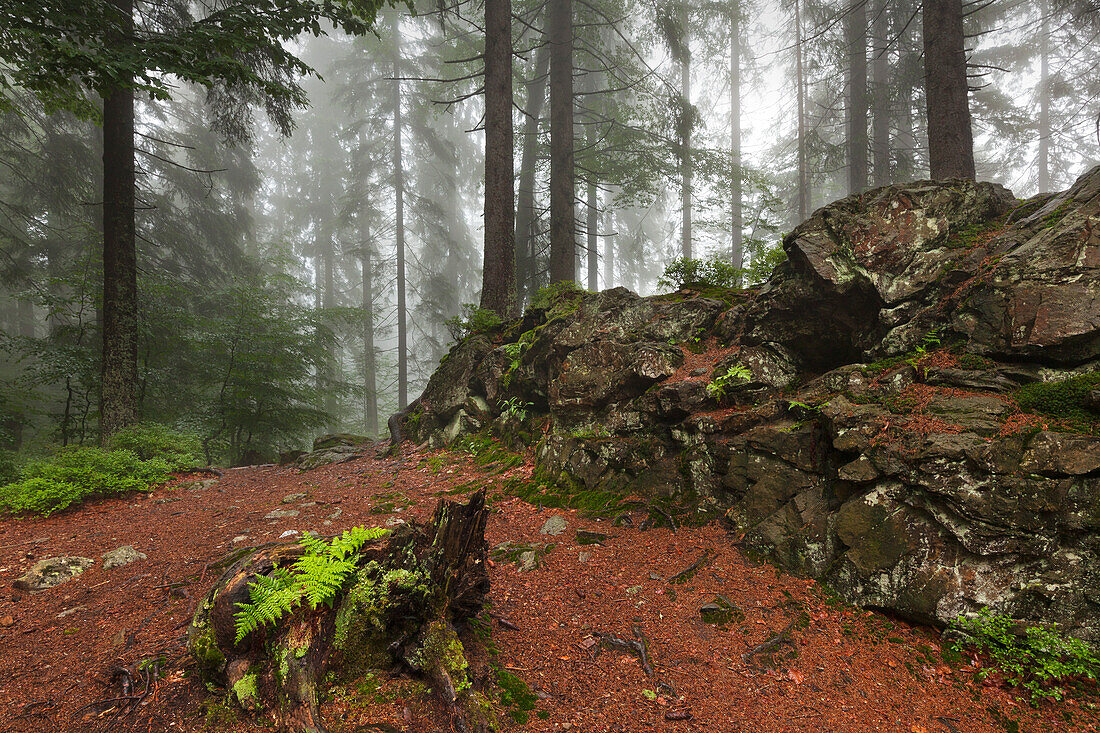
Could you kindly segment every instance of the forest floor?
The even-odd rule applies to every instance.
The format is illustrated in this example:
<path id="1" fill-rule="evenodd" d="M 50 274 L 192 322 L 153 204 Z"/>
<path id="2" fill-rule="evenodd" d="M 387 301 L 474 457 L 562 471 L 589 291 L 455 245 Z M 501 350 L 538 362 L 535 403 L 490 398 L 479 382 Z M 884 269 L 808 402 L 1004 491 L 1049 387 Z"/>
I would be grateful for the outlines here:
<path id="1" fill-rule="evenodd" d="M 407 450 L 398 458 L 377 458 L 373 449 L 357 460 L 307 471 L 266 466 L 227 470 L 218 482 L 200 489 L 165 486 L 145 495 L 103 500 L 48 518 L 0 519 L 0 625 L 0 731 L 246 731 L 258 728 L 201 685 L 183 653 L 184 636 L 196 605 L 219 572 L 210 568 L 234 548 L 275 540 L 288 530 L 334 533 L 358 524 L 381 525 L 409 515 L 426 521 L 440 496 L 460 497 L 485 484 L 497 495 L 487 530 L 490 545 L 535 548 L 539 567 L 524 571 L 514 562 L 516 551 L 498 552 L 490 570 L 493 663 L 526 682 L 534 704 L 502 710 L 506 730 L 550 732 L 688 731 L 718 733 L 801 731 L 957 733 L 1100 730 L 1100 716 L 1088 702 L 1042 703 L 1037 709 L 992 678 L 977 682 L 978 660 L 944 663 L 938 632 L 849 606 L 818 585 L 747 558 L 721 526 L 642 529 L 642 513 L 630 528 L 502 496 L 492 487 L 531 477 L 532 465 L 481 467 L 465 454 Z M 323 703 L 323 718 L 333 732 L 448 731 L 431 703 L 407 679 L 369 679 Z M 37 559 L 63 554 L 95 558 L 122 545 L 132 545 L 148 557 L 109 571 L 98 564 L 64 585 L 32 595 L 12 590 L 12 583 Z M 635 639 L 635 627 L 648 641 L 652 675 L 630 654 L 603 649 L 598 633 Z M 717 601 L 741 608 L 719 625 L 702 623 L 699 608 Z M 163 671 L 147 695 L 138 668 L 142 660 L 163 658 Z M 102 701 L 124 697 L 117 668 L 133 671 L 133 700 Z M 539 530 L 556 514 L 569 526 L 558 536 L 541 535 Z M 603 544 L 579 544 L 577 529 L 609 534 Z M 705 554 L 708 559 L 686 582 L 669 582 Z M 756 656 L 745 654 L 786 630 L 784 637 Z M 265 519 L 275 509 L 299 512 L 291 518 Z"/>

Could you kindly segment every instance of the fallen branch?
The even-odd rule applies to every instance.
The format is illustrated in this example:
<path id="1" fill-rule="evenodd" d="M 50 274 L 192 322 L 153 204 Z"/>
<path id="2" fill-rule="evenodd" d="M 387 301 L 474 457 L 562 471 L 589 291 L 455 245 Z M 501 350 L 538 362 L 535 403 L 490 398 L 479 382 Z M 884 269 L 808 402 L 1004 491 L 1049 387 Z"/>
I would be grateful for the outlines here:
<path id="1" fill-rule="evenodd" d="M 647 676 L 651 677 L 655 674 L 650 661 L 648 649 L 648 641 L 637 624 L 631 628 L 636 639 L 627 639 L 615 636 L 611 634 L 600 632 L 593 633 L 593 637 L 599 639 L 602 646 L 612 650 L 622 651 L 638 658 Z"/>
<path id="2" fill-rule="evenodd" d="M 753 657 L 772 652 L 785 643 L 790 643 L 789 636 L 796 624 L 797 620 L 792 620 L 784 629 L 772 637 L 746 652 L 742 656 L 742 661 L 746 664 L 751 664 L 750 661 Z"/>
<path id="3" fill-rule="evenodd" d="M 669 578 L 669 583 L 678 584 L 684 583 L 691 579 L 705 565 L 712 561 L 716 556 L 711 556 L 711 550 L 706 550 L 703 555 L 682 571 Z"/>

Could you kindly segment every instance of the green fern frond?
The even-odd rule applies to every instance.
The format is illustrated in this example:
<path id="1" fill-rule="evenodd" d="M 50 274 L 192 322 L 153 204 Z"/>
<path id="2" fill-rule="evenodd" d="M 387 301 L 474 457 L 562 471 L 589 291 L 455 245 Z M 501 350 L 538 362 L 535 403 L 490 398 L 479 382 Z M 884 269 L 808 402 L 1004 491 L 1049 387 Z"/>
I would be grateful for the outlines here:
<path id="1" fill-rule="evenodd" d="M 259 575 L 249 584 L 251 603 L 238 603 L 235 618 L 236 642 L 263 626 L 272 625 L 298 607 L 305 600 L 313 610 L 322 604 L 331 605 L 347 579 L 357 566 L 359 550 L 367 543 L 387 536 L 392 530 L 358 526 L 348 530 L 328 543 L 310 534 L 303 535 L 300 542 L 305 550 L 290 569 L 276 567 L 267 575 Z"/>

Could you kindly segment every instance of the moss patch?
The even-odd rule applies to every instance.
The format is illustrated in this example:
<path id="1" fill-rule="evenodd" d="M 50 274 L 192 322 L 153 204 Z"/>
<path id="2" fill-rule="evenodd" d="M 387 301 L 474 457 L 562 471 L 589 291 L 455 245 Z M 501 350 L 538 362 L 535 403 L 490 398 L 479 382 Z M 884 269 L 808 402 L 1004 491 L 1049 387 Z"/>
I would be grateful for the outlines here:
<path id="1" fill-rule="evenodd" d="M 1045 382 L 1026 385 L 1016 391 L 1015 396 L 1017 403 L 1022 409 L 1064 420 L 1072 429 L 1089 434 L 1100 435 L 1100 414 L 1086 406 L 1086 399 L 1090 391 L 1100 388 L 1100 371 L 1094 371 L 1055 382 Z"/>

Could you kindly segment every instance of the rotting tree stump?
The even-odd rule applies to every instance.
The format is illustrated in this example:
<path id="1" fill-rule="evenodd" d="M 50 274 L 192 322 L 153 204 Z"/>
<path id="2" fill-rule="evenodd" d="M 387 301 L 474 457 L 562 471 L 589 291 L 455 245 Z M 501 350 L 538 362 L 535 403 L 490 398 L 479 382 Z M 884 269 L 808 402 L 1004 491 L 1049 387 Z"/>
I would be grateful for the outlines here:
<path id="1" fill-rule="evenodd" d="M 359 549 L 354 569 L 329 605 L 301 605 L 272 625 L 262 626 L 236 641 L 236 612 L 251 599 L 250 583 L 278 568 L 287 568 L 307 551 L 301 543 L 274 544 L 252 549 L 230 565 L 198 606 L 188 633 L 188 647 L 207 680 L 225 685 L 237 705 L 258 716 L 270 717 L 281 729 L 317 733 L 326 731 L 320 720 L 318 687 L 328 674 L 347 682 L 373 669 L 400 669 L 423 677 L 450 713 L 455 730 L 474 732 L 489 730 L 489 706 L 470 678 L 467 660 L 458 632 L 481 611 L 489 586 L 485 529 L 488 514 L 483 490 L 478 492 L 465 504 L 441 500 L 429 524 L 409 523 Z"/>

